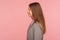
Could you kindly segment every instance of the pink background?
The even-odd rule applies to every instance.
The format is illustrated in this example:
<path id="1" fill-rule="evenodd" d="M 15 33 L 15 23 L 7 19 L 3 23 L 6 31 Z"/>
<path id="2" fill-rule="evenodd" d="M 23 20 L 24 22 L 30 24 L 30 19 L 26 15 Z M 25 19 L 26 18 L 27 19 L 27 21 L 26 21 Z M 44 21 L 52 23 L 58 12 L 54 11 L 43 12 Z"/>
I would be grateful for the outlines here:
<path id="1" fill-rule="evenodd" d="M 0 0 L 0 40 L 26 40 L 27 39 L 26 34 L 27 36 L 27 30 L 29 25 L 31 21 L 31 19 L 27 14 L 27 12 L 28 4 L 35 1 L 41 2 L 40 3 L 42 7 L 45 18 L 46 24 L 46 30 L 47 30 L 45 35 L 44 36 L 44 40 L 60 40 L 60 30 L 59 32 L 60 28 L 60 0 Z"/>

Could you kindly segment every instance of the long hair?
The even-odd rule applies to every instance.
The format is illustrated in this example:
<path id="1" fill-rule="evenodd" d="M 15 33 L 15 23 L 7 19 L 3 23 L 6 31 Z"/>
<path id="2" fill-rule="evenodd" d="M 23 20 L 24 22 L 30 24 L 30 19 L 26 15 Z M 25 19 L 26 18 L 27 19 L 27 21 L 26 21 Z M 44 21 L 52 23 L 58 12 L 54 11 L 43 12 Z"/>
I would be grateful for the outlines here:
<path id="1" fill-rule="evenodd" d="M 44 35 L 46 29 L 45 26 L 45 22 L 42 10 L 41 6 L 38 2 L 34 2 L 34 3 L 29 4 L 29 6 L 32 11 L 33 20 L 36 22 L 39 22 L 42 26 L 42 30 Z"/>

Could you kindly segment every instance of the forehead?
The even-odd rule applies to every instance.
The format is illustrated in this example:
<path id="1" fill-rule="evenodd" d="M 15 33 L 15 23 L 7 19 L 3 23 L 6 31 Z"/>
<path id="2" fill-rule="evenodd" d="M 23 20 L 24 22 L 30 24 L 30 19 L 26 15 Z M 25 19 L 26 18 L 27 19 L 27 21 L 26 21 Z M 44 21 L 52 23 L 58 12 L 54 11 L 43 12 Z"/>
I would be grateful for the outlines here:
<path id="1" fill-rule="evenodd" d="M 31 10 L 29 6 L 28 9 L 29 10 Z"/>

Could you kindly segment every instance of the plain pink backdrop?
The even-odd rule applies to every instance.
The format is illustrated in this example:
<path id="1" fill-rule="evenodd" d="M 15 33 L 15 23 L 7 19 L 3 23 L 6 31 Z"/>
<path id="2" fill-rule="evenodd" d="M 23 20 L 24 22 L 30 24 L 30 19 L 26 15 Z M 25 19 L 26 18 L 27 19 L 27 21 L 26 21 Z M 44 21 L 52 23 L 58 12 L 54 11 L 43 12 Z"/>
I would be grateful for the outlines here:
<path id="1" fill-rule="evenodd" d="M 45 35 L 44 36 L 44 40 L 60 40 L 60 30 L 59 32 L 60 28 L 60 0 L 0 0 L 0 40 L 27 40 L 27 30 L 30 23 L 31 22 L 31 18 L 27 15 L 27 11 L 28 5 L 29 3 L 37 1 L 40 2 L 44 15 L 46 23 L 46 30 L 47 30 Z"/>

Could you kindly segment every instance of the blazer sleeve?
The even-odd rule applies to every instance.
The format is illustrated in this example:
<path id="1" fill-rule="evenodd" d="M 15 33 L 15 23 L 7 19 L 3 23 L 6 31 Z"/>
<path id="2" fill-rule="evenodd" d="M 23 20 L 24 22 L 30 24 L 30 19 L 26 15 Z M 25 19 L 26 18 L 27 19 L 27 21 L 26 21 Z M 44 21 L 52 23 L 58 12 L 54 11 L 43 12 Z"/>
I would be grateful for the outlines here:
<path id="1" fill-rule="evenodd" d="M 42 30 L 41 30 L 40 26 L 36 23 L 34 23 L 31 27 L 31 24 L 27 33 L 27 40 L 43 40 Z"/>
<path id="2" fill-rule="evenodd" d="M 43 40 L 43 36 L 42 31 L 40 26 L 36 24 L 34 24 L 34 33 L 33 31 L 34 35 L 33 33 L 34 37 L 33 35 L 34 39 L 35 40 Z"/>
<path id="3" fill-rule="evenodd" d="M 33 40 L 33 26 L 30 25 L 30 26 L 27 32 L 27 40 Z"/>

